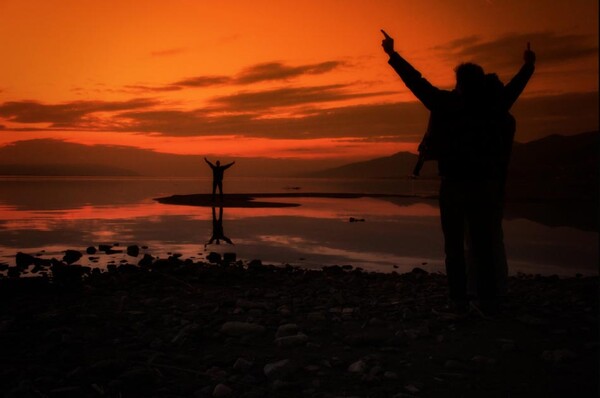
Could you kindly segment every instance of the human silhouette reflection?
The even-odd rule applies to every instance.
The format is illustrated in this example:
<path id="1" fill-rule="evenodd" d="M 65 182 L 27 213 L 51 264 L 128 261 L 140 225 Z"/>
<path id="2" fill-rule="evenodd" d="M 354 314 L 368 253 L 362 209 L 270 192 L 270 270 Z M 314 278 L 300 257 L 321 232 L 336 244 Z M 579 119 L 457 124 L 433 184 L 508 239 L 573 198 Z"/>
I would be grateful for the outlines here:
<path id="1" fill-rule="evenodd" d="M 221 240 L 222 240 L 230 244 L 234 244 L 229 238 L 224 235 L 223 224 L 223 208 L 221 205 L 219 208 L 219 216 L 217 219 L 216 213 L 216 209 L 214 205 L 212 208 L 212 213 L 213 223 L 212 221 L 213 228 L 212 235 L 210 239 L 207 244 L 211 244 L 215 243 L 215 244 L 219 245 Z"/>

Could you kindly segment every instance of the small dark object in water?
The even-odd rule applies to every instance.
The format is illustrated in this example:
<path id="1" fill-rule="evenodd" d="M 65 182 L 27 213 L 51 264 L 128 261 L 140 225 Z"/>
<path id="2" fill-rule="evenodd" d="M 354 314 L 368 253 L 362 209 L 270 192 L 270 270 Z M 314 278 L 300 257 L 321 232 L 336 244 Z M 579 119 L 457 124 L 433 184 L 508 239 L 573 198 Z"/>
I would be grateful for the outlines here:
<path id="1" fill-rule="evenodd" d="M 349 220 L 349 222 L 365 222 L 365 219 L 360 219 L 352 217 L 350 217 Z"/>
<path id="2" fill-rule="evenodd" d="M 134 257 L 136 257 L 139 255 L 140 251 L 139 247 L 136 245 L 131 245 L 127 247 L 127 255 Z"/>
<path id="3" fill-rule="evenodd" d="M 96 254 L 97 251 L 95 247 L 93 246 L 91 246 L 87 248 L 86 251 L 87 254 L 90 255 Z"/>

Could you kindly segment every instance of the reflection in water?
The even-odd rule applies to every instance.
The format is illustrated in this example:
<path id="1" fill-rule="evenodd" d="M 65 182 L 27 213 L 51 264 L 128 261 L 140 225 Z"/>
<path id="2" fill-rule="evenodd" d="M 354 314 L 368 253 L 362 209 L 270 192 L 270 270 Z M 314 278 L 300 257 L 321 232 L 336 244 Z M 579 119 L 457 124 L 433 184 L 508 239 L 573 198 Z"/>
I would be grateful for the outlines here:
<path id="1" fill-rule="evenodd" d="M 223 206 L 219 206 L 219 218 L 216 217 L 216 213 L 215 206 L 212 206 L 212 235 L 210 239 L 207 244 L 209 245 L 214 242 L 217 246 L 220 244 L 221 239 L 230 244 L 234 244 L 228 237 L 224 235 L 223 224 Z"/>
<path id="2" fill-rule="evenodd" d="M 112 180 L 3 181 L 0 194 L 0 262 L 14 263 L 14 256 L 17 251 L 35 254 L 44 250 L 47 256 L 62 257 L 62 250 L 75 249 L 84 251 L 86 247 L 119 242 L 122 247 L 132 244 L 149 247 L 149 254 L 163 256 L 170 251 L 180 253 L 186 258 L 204 259 L 205 253 L 198 253 L 198 242 L 208 242 L 208 232 L 212 230 L 212 249 L 217 251 L 216 240 L 227 242 L 234 236 L 236 252 L 242 260 L 262 259 L 264 263 L 297 265 L 311 267 L 348 264 L 378 271 L 408 271 L 416 265 L 432 271 L 443 270 L 443 253 L 437 201 L 405 198 L 369 198 L 345 199 L 321 198 L 268 199 L 300 203 L 300 207 L 258 208 L 227 208 L 227 235 L 223 228 L 223 210 L 194 207 L 158 204 L 153 198 L 175 194 L 190 194 L 191 181 Z M 512 212 L 513 204 L 509 202 L 505 224 L 506 240 L 510 271 L 568 274 L 597 272 L 598 253 L 596 233 L 558 223 L 559 227 L 547 227 L 542 219 L 530 218 L 521 207 Z M 337 192 L 343 190 L 330 181 L 312 185 L 303 180 L 293 183 L 307 192 Z M 367 192 L 400 193 L 382 183 L 370 181 L 371 186 L 363 189 L 359 186 L 343 187 L 346 192 Z M 290 182 L 279 181 L 272 189 L 266 185 L 271 182 L 253 183 L 267 192 L 277 192 L 277 186 L 283 187 Z M 137 261 L 124 252 L 110 259 L 116 261 Z M 249 191 L 252 187 L 231 187 L 234 192 Z M 349 217 L 365 219 L 365 223 L 349 223 Z M 92 260 L 84 256 L 81 264 L 87 265 Z M 557 215 L 559 209 L 545 212 Z"/>

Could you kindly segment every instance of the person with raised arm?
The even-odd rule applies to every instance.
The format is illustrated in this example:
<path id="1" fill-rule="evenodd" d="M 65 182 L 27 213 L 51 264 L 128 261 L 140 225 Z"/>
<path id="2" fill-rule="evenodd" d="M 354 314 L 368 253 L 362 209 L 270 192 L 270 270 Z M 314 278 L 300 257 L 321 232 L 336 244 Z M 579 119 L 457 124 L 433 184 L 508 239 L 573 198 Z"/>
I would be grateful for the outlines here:
<path id="1" fill-rule="evenodd" d="M 215 200 L 216 189 L 219 189 L 220 196 L 221 202 L 223 199 L 223 183 L 224 171 L 230 167 L 235 164 L 235 161 L 228 164 L 222 166 L 219 160 L 216 161 L 216 165 L 212 163 L 205 157 L 204 159 L 207 164 L 211 167 L 213 173 L 212 196 L 212 200 Z"/>
<path id="2" fill-rule="evenodd" d="M 493 103 L 486 100 L 486 78 L 482 67 L 472 63 L 464 63 L 455 68 L 456 84 L 454 90 L 441 90 L 431 84 L 409 63 L 394 50 L 394 39 L 382 30 L 384 36 L 382 46 L 389 59 L 388 63 L 393 67 L 404 83 L 431 113 L 427 130 L 420 147 L 419 163 L 432 158 L 438 161 L 438 172 L 441 178 L 439 198 L 441 223 L 444 236 L 445 262 L 449 288 L 450 303 L 454 310 L 462 312 L 468 309 L 466 258 L 464 249 L 466 233 L 468 229 L 471 242 L 472 255 L 477 266 L 477 296 L 481 302 L 494 303 L 497 297 L 497 285 L 493 254 L 493 239 L 502 216 L 498 217 L 497 205 L 501 198 L 501 164 L 502 138 L 499 126 L 499 115 L 507 112 L 522 92 L 534 70 L 535 56 L 528 45 L 524 58 L 525 63 L 519 72 L 498 94 Z M 414 169 L 418 175 L 420 165 Z"/>

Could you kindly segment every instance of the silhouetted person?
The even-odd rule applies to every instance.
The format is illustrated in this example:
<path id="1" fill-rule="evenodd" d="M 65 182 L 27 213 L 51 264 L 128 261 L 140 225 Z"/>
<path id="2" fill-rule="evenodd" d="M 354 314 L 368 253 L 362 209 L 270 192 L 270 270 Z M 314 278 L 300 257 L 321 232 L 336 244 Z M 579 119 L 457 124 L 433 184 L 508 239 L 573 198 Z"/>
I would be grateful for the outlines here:
<path id="1" fill-rule="evenodd" d="M 416 97 L 430 110 L 429 124 L 423 141 L 420 146 L 420 162 L 430 158 L 438 161 L 438 172 L 441 178 L 439 200 L 450 298 L 458 310 L 466 309 L 467 299 L 467 283 L 465 251 L 465 228 L 469 230 L 472 256 L 478 268 L 477 277 L 477 292 L 479 299 L 486 302 L 494 300 L 497 294 L 497 287 L 493 264 L 493 233 L 498 221 L 497 205 L 501 196 L 501 159 L 502 137 L 498 126 L 500 113 L 507 112 L 523 90 L 534 70 L 535 54 L 528 48 L 525 54 L 525 64 L 513 79 L 497 96 L 493 105 L 487 100 L 484 70 L 478 65 L 467 62 L 456 67 L 456 85 L 454 90 L 441 90 L 435 87 L 394 50 L 394 40 L 383 31 L 385 38 L 382 43 L 383 50 L 390 56 L 389 63 Z"/>
<path id="2" fill-rule="evenodd" d="M 218 188 L 219 190 L 221 201 L 223 198 L 223 188 L 222 190 L 223 183 L 224 171 L 236 163 L 234 162 L 230 163 L 222 166 L 221 165 L 219 160 L 216 161 L 216 165 L 213 164 L 205 158 L 204 159 L 207 164 L 211 167 L 213 174 L 212 196 L 212 200 L 215 200 L 216 189 Z"/>
<path id="3" fill-rule="evenodd" d="M 220 239 L 230 244 L 234 244 L 229 238 L 224 235 L 223 224 L 223 208 L 221 205 L 219 208 L 219 218 L 216 217 L 216 211 L 214 206 L 212 207 L 213 227 L 212 235 L 207 244 L 212 244 L 213 242 L 218 245 L 220 244 Z"/>

